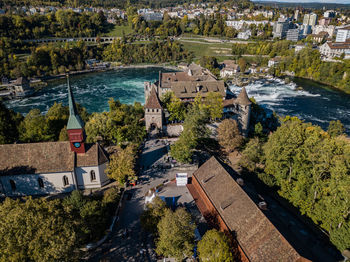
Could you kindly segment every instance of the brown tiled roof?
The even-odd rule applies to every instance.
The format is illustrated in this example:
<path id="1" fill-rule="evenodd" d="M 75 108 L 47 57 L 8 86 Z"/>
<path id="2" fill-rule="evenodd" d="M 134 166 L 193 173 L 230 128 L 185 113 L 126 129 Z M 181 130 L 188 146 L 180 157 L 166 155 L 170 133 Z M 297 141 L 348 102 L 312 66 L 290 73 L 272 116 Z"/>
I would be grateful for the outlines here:
<path id="1" fill-rule="evenodd" d="M 210 73 L 202 73 L 204 72 L 199 73 L 196 71 L 192 71 L 192 76 L 187 73 L 189 72 L 178 72 L 166 73 L 162 73 L 161 78 L 161 87 L 164 88 L 169 88 L 171 87 L 173 83 L 187 81 L 216 81 L 216 78 Z"/>
<path id="2" fill-rule="evenodd" d="M 245 87 L 243 87 L 241 91 L 236 100 L 237 103 L 243 105 L 250 105 L 252 103 L 249 98 L 246 91 Z"/>
<path id="3" fill-rule="evenodd" d="M 172 84 L 171 89 L 174 92 L 175 96 L 181 99 L 190 99 L 195 98 L 199 93 L 203 96 L 201 97 L 205 97 L 207 96 L 209 92 L 219 92 L 224 98 L 226 95 L 226 86 L 224 82 L 225 81 L 200 81 L 196 82 L 188 81 L 186 82 L 177 82 Z M 199 92 L 197 92 L 197 88 L 199 88 Z"/>
<path id="4" fill-rule="evenodd" d="M 63 142 L 28 143 L 22 144 L 8 144 L 0 145 L 0 175 L 34 174 L 35 173 L 50 173 L 70 171 L 74 171 L 74 154 L 71 150 L 69 141 Z M 107 155 L 104 153 L 102 148 L 97 144 L 86 144 L 87 154 L 77 154 L 77 166 L 96 166 L 104 163 L 108 161 Z"/>
<path id="5" fill-rule="evenodd" d="M 155 88 L 152 88 L 150 94 L 147 99 L 145 106 L 145 108 L 158 109 L 162 109 L 162 107 L 158 98 L 158 96 L 155 90 Z"/>
<path id="6" fill-rule="evenodd" d="M 287 241 L 245 192 L 235 181 L 217 160 L 215 157 L 212 157 L 197 170 L 193 175 L 197 180 L 204 191 L 226 224 L 235 234 L 239 244 L 251 262 L 272 261 L 306 261 Z"/>
<path id="7" fill-rule="evenodd" d="M 345 42 L 341 42 L 337 43 L 327 42 L 328 45 L 330 49 L 350 49 L 350 43 Z"/>

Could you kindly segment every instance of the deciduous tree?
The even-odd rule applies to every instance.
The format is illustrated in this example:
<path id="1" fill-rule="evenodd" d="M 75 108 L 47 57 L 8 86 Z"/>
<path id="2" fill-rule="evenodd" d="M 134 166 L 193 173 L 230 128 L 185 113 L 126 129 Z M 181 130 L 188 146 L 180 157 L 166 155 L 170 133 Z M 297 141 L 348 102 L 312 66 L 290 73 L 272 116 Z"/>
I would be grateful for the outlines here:
<path id="1" fill-rule="evenodd" d="M 239 128 L 236 120 L 230 119 L 224 119 L 226 120 L 222 121 L 218 128 L 218 139 L 221 146 L 225 148 L 228 152 L 230 152 L 241 146 L 242 142 L 243 142 L 243 138 L 240 134 Z"/>

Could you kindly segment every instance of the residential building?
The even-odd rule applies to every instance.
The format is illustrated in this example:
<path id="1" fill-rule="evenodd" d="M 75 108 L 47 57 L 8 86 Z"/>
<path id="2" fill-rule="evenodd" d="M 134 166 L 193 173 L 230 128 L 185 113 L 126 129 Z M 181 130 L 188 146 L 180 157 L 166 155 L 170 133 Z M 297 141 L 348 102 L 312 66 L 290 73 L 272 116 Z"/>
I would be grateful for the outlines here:
<path id="1" fill-rule="evenodd" d="M 294 49 L 296 54 L 297 53 L 299 52 L 306 47 L 305 45 L 301 44 L 297 45 L 295 45 Z"/>
<path id="2" fill-rule="evenodd" d="M 268 67 L 270 68 L 275 66 L 279 64 L 281 59 L 280 57 L 275 57 L 271 59 L 268 61 Z"/>
<path id="3" fill-rule="evenodd" d="M 332 19 L 330 18 L 323 18 L 319 20 L 319 25 L 324 26 L 328 26 L 331 22 Z"/>
<path id="4" fill-rule="evenodd" d="M 297 21 L 299 19 L 300 11 L 298 8 L 296 11 L 295 9 L 294 16 L 293 18 L 295 18 L 293 19 Z"/>
<path id="5" fill-rule="evenodd" d="M 304 16 L 303 23 L 305 25 L 309 25 L 313 27 L 314 26 L 317 24 L 317 14 L 313 13 L 309 14 L 305 14 Z"/>
<path id="6" fill-rule="evenodd" d="M 336 16 L 336 12 L 333 10 L 328 10 L 324 12 L 323 16 L 326 18 L 334 18 Z"/>
<path id="7" fill-rule="evenodd" d="M 251 37 L 252 33 L 251 30 L 247 30 L 243 32 L 239 32 L 237 36 L 238 39 L 247 40 Z"/>
<path id="8" fill-rule="evenodd" d="M 226 24 L 227 26 L 235 28 L 236 30 L 240 30 L 244 27 L 248 27 L 247 28 L 251 25 L 255 25 L 257 26 L 261 25 L 265 25 L 269 23 L 269 21 L 253 21 L 240 20 L 236 21 L 226 21 Z"/>
<path id="9" fill-rule="evenodd" d="M 78 114 L 72 91 L 68 82 L 69 120 L 68 118 L 67 129 L 69 141 L 59 142 L 30 143 L 16 144 L 8 144 L 0 145 L 0 194 L 6 196 L 44 195 L 49 194 L 65 193 L 77 189 L 85 189 L 100 188 L 109 182 L 109 180 L 105 172 L 106 166 L 108 162 L 108 155 L 99 144 L 91 144 L 85 143 L 84 123 Z"/>
<path id="10" fill-rule="evenodd" d="M 322 32 L 324 31 L 320 32 L 319 34 L 312 34 L 311 37 L 314 43 L 321 43 L 326 40 L 329 36 L 330 35 L 326 32 Z"/>
<path id="11" fill-rule="evenodd" d="M 347 27 L 338 28 L 336 36 L 336 40 L 334 41 L 339 42 L 346 42 L 350 37 L 350 26 L 345 26 Z"/>
<path id="12" fill-rule="evenodd" d="M 290 20 L 285 18 L 279 18 L 278 21 L 275 22 L 273 28 L 273 36 L 274 38 L 278 38 L 282 39 L 286 37 L 287 32 L 290 27 Z"/>
<path id="13" fill-rule="evenodd" d="M 313 28 L 313 32 L 312 33 L 316 35 L 321 33 L 322 32 L 327 32 L 330 38 L 331 37 L 334 35 L 336 29 L 335 26 L 331 25 L 325 26 L 327 25 L 317 25 Z"/>
<path id="14" fill-rule="evenodd" d="M 25 77 L 20 77 L 13 83 L 12 87 L 14 92 L 17 97 L 24 97 L 32 95 L 34 92 L 34 88 L 31 88 L 30 85 L 30 81 Z"/>
<path id="15" fill-rule="evenodd" d="M 286 40 L 292 41 L 295 42 L 299 41 L 301 38 L 300 30 L 298 28 L 296 29 L 290 29 L 287 31 Z"/>
<path id="16" fill-rule="evenodd" d="M 240 67 L 232 60 L 224 60 L 223 63 L 224 68 L 220 71 L 220 75 L 222 78 L 229 77 L 234 76 L 232 75 L 236 74 L 240 72 Z"/>

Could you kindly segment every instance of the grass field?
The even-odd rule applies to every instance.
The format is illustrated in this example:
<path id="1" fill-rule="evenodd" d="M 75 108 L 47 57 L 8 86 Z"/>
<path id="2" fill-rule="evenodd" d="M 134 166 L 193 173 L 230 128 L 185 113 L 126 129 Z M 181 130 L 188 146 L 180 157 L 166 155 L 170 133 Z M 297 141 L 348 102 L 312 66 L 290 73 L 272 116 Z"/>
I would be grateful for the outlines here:
<path id="1" fill-rule="evenodd" d="M 209 43 L 191 42 L 184 40 L 180 40 L 181 44 L 183 44 L 184 48 L 190 51 L 194 52 L 195 57 L 210 56 L 231 56 L 232 44 L 228 43 Z"/>
<path id="2" fill-rule="evenodd" d="M 133 30 L 130 25 L 125 26 L 121 26 L 115 25 L 112 31 L 111 31 L 106 35 L 109 36 L 118 37 L 122 37 L 123 33 L 124 30 L 125 35 L 126 35 L 133 32 Z"/>

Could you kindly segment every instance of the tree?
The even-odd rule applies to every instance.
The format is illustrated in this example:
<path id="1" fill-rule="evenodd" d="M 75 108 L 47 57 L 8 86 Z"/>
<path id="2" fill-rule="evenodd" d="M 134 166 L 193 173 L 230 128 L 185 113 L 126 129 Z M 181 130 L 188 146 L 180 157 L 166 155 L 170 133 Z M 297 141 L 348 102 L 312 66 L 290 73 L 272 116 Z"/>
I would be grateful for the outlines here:
<path id="1" fill-rule="evenodd" d="M 203 102 L 205 103 L 209 111 L 209 115 L 211 119 L 219 119 L 222 117 L 223 111 L 223 99 L 221 94 L 216 92 L 209 92 L 207 97 L 205 98 Z"/>
<path id="2" fill-rule="evenodd" d="M 155 197 L 152 202 L 152 203 L 147 204 L 147 208 L 143 213 L 140 218 L 141 222 L 143 228 L 149 232 L 151 232 L 154 236 L 158 236 L 157 226 L 159 222 L 164 215 L 167 208 L 166 204 L 163 200 L 158 197 Z"/>
<path id="3" fill-rule="evenodd" d="M 230 152 L 241 146 L 242 142 L 243 142 L 243 138 L 240 134 L 238 125 L 236 120 L 230 119 L 226 119 L 219 125 L 218 130 L 218 136 L 219 144 L 223 147 L 229 152 Z"/>
<path id="4" fill-rule="evenodd" d="M 167 106 L 170 116 L 169 115 L 169 120 L 172 121 L 176 120 L 179 121 L 183 121 L 185 116 L 186 110 L 184 103 L 178 98 L 173 94 L 171 98 L 170 102 Z"/>
<path id="5" fill-rule="evenodd" d="M 206 232 L 201 241 L 199 241 L 198 246 L 199 259 L 202 261 L 215 262 L 233 262 L 234 260 L 233 255 L 230 248 L 229 241 L 228 237 L 222 232 L 215 230 L 217 229 L 213 229 Z"/>
<path id="6" fill-rule="evenodd" d="M 42 115 L 39 109 L 33 109 L 29 111 L 29 112 L 21 123 L 19 127 L 20 135 L 20 140 L 24 141 L 25 142 L 40 142 L 47 141 L 51 138 L 48 134 L 48 128 L 46 120 L 44 115 Z"/>
<path id="7" fill-rule="evenodd" d="M 21 121 L 22 121 L 23 117 L 19 114 L 17 114 L 13 111 L 12 110 L 8 110 L 5 105 L 4 106 L 0 100 L 0 144 L 12 143 L 18 140 L 19 135 L 18 126 Z"/>
<path id="8" fill-rule="evenodd" d="M 175 257 L 177 261 L 181 261 L 184 257 L 188 257 L 192 256 L 193 252 L 194 244 L 194 231 L 196 227 L 192 221 L 191 216 L 184 208 L 179 208 L 174 212 L 168 209 L 165 211 L 164 215 L 158 224 L 159 239 L 156 243 L 156 251 L 157 253 L 167 257 Z"/>
<path id="9" fill-rule="evenodd" d="M 237 63 L 238 63 L 241 72 L 245 72 L 247 65 L 247 63 L 245 59 L 243 58 L 239 58 Z"/>
<path id="10" fill-rule="evenodd" d="M 111 156 L 109 164 L 108 163 L 107 173 L 110 178 L 114 179 L 120 183 L 118 184 L 123 184 L 129 179 L 133 179 L 135 176 L 135 169 L 134 171 L 135 163 L 135 149 L 133 145 L 128 145 L 125 149 L 117 148 L 117 152 Z"/>
<path id="11" fill-rule="evenodd" d="M 240 165 L 250 171 L 255 171 L 256 169 L 257 164 L 261 162 L 263 153 L 262 150 L 262 145 L 260 141 L 259 142 L 259 138 L 255 137 L 256 138 L 251 139 L 246 145 L 244 150 L 242 152 L 242 156 L 239 162 Z"/>
<path id="12" fill-rule="evenodd" d="M 330 121 L 329 126 L 327 131 L 330 136 L 335 137 L 341 135 L 343 135 L 345 131 L 345 129 L 343 125 L 340 120 L 335 120 L 337 121 Z"/>

